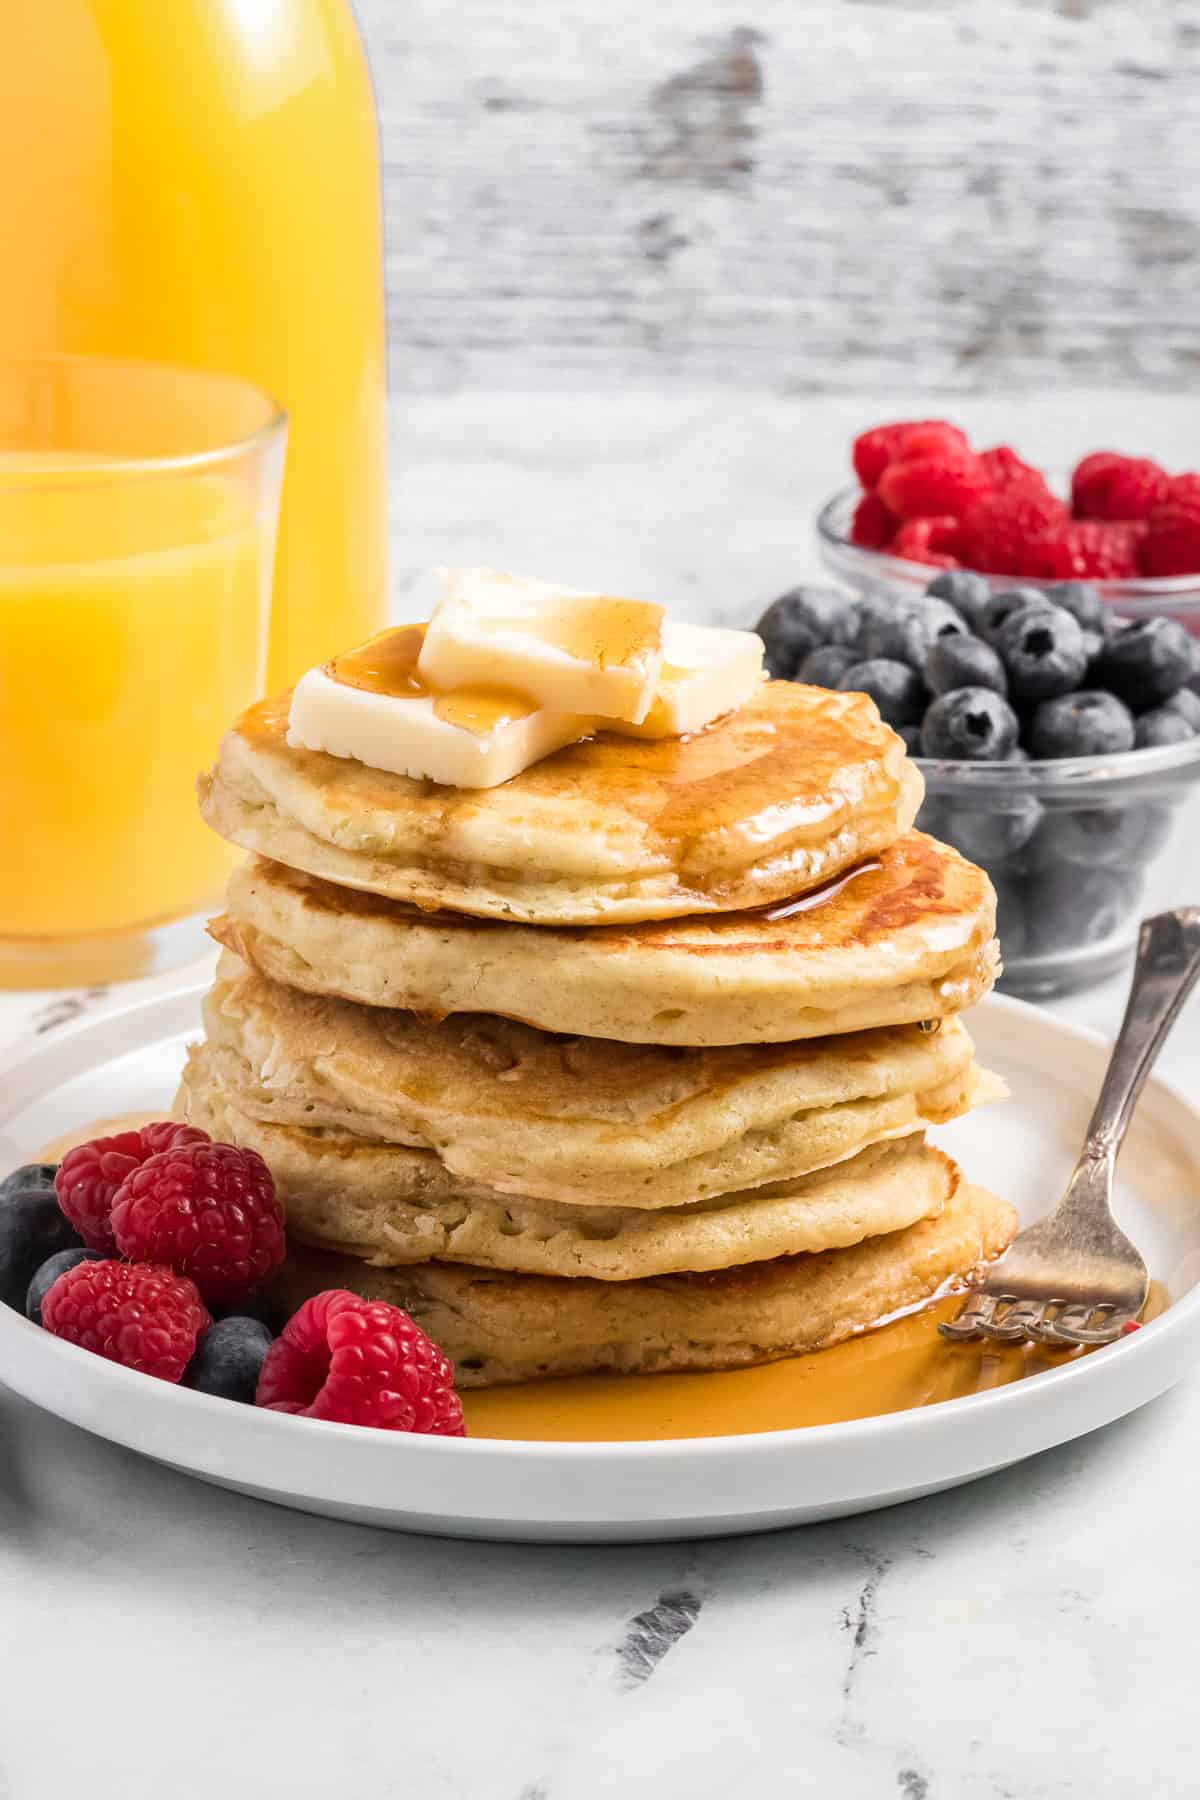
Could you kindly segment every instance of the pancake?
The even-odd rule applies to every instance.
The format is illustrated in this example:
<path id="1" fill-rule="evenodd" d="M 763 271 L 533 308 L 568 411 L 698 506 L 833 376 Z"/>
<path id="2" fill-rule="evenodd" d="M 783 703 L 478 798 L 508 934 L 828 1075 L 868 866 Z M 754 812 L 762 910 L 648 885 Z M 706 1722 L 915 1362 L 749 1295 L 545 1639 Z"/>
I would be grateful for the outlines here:
<path id="1" fill-rule="evenodd" d="M 220 1139 L 257 1150 L 270 1165 L 286 1214 L 289 1237 L 317 1247 L 345 1252 L 382 1266 L 412 1264 L 433 1258 L 519 1272 L 619 1283 L 652 1274 L 711 1269 L 855 1242 L 906 1225 L 938 1208 L 947 1198 L 938 1159 L 925 1149 L 920 1132 L 873 1145 L 829 1169 L 685 1205 L 655 1208 L 583 1207 L 498 1193 L 485 1185 L 451 1175 L 432 1153 L 326 1132 L 266 1123 L 245 1112 L 215 1078 L 203 1046 L 188 1060 L 175 1112 Z"/>
<path id="2" fill-rule="evenodd" d="M 215 937 L 275 980 L 305 991 L 435 1015 L 469 1011 L 502 1015 L 554 1032 L 673 1046 L 749 1045 L 802 1039 L 946 1017 L 970 1005 L 989 989 L 998 972 L 994 892 L 985 873 L 930 837 L 912 833 L 878 853 L 878 868 L 867 868 L 812 907 L 774 920 L 761 911 L 669 922 L 577 929 L 507 926 L 445 912 L 430 916 L 375 896 L 358 894 L 264 860 L 250 860 L 233 872 L 224 914 L 209 927 Z"/>
<path id="3" fill-rule="evenodd" d="M 869 697 L 776 681 L 743 706 L 692 736 L 651 742 L 606 733 L 558 752 L 493 790 L 458 789 L 378 771 L 357 762 L 288 746 L 288 695 L 257 704 L 225 735 L 216 770 L 200 782 L 201 810 L 208 824 L 235 844 L 333 883 L 422 907 L 541 925 L 590 925 L 710 913 L 764 905 L 799 894 L 871 857 L 911 826 L 923 795 L 922 779 Z"/>
<path id="4" fill-rule="evenodd" d="M 956 1019 L 931 1034 L 912 1026 L 780 1045 L 687 1050 L 554 1036 L 503 1018 L 461 1013 L 439 1023 L 406 1013 L 306 995 L 266 979 L 226 951 L 204 1009 L 207 1044 L 200 1066 L 245 1113 L 263 1122 L 323 1130 L 435 1152 L 448 1172 L 493 1190 L 579 1205 L 654 1208 L 679 1205 L 821 1169 L 877 1141 L 955 1117 L 971 1103 L 976 1086 L 971 1039 Z"/>
<path id="5" fill-rule="evenodd" d="M 464 1389 L 587 1373 L 656 1373 L 729 1369 L 763 1363 L 831 1346 L 933 1296 L 955 1278 L 966 1279 L 1007 1247 L 1018 1225 L 1013 1209 L 982 1189 L 964 1183 L 945 1158 L 951 1194 L 939 1213 L 899 1231 L 821 1254 L 788 1257 L 713 1274 L 677 1275 L 618 1284 L 510 1275 L 434 1262 L 400 1270 L 375 1268 L 349 1258 L 295 1248 L 273 1283 L 274 1297 L 288 1313 L 317 1291 L 341 1287 L 390 1302 L 409 1312 L 455 1363 L 457 1384 Z"/>

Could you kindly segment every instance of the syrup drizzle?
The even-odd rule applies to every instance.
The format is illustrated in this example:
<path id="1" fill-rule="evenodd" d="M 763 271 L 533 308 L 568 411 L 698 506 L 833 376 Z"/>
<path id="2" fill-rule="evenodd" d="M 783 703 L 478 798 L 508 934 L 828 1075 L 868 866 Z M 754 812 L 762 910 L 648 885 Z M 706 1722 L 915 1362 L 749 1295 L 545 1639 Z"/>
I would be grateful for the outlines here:
<path id="1" fill-rule="evenodd" d="M 441 690 L 427 683 L 417 667 L 426 629 L 423 623 L 398 627 L 378 635 L 360 648 L 333 659 L 325 668 L 329 677 L 341 684 L 394 699 L 432 699 L 434 713 L 441 721 L 483 737 L 504 725 L 531 716 L 539 704 L 528 696 L 509 689 L 488 687 Z"/>
<path id="2" fill-rule="evenodd" d="M 765 910 L 764 917 L 769 921 L 781 920 L 815 908 L 833 899 L 858 877 L 882 869 L 882 863 L 876 859 L 866 862 L 798 898 Z"/>

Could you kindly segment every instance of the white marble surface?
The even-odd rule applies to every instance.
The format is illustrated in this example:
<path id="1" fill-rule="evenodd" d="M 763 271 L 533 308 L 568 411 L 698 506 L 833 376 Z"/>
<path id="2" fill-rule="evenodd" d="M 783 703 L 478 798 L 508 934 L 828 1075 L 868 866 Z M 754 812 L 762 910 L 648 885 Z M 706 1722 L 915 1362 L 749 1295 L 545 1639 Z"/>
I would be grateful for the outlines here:
<path id="1" fill-rule="evenodd" d="M 607 1550 L 514 1548 L 418 1540 L 312 1519 L 204 1487 L 44 1417 L 0 1388 L 0 1798 L 44 1800 L 87 1792 L 110 1800 L 347 1794 L 380 1800 L 606 1800 L 615 1795 L 697 1800 L 827 1794 L 846 1800 L 1121 1800 L 1147 1789 L 1166 1800 L 1196 1792 L 1191 1618 L 1200 1602 L 1194 1523 L 1200 1512 L 1200 1385 L 1193 1380 L 1126 1422 L 977 1485 L 884 1513 L 759 1539 Z M 438 558 L 490 560 L 655 592 L 683 611 L 740 621 L 813 564 L 806 523 L 854 424 L 879 414 L 877 401 L 744 400 L 712 394 L 651 406 L 638 396 L 407 403 L 397 421 L 397 612 L 410 609 L 415 571 Z M 1048 454 L 1117 436 L 1179 461 L 1195 429 L 1186 404 L 1116 394 L 1041 403 L 976 402 L 967 422 Z M 47 1036 L 103 995 L 0 997 L 0 1069 L 30 1029 Z M 1195 1093 L 1200 1003 L 1193 1003 L 1166 1052 L 1164 1072 Z M 1120 981 L 1060 1005 L 1063 1015 L 1111 1033 L 1122 1005 Z"/>

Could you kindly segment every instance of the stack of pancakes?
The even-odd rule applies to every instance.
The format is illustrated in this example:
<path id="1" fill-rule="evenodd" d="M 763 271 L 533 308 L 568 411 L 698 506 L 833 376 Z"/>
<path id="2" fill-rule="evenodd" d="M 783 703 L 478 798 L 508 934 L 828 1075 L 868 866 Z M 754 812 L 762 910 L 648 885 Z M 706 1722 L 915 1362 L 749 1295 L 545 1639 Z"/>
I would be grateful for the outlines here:
<path id="1" fill-rule="evenodd" d="M 912 827 L 921 779 L 867 697 L 770 682 L 753 702 L 691 737 L 650 742 L 607 733 L 555 754 L 494 790 L 455 790 L 288 745 L 286 697 L 254 707 L 228 736 L 201 799 L 209 825 L 253 854 L 235 873 L 213 932 L 225 948 L 178 1098 L 181 1114 L 221 1138 L 257 1148 L 271 1165 L 287 1211 L 291 1252 L 280 1282 L 286 1304 L 339 1285 L 404 1306 L 455 1360 L 463 1387 L 566 1374 L 731 1368 L 830 1345 L 970 1274 L 1010 1241 L 1014 1215 L 925 1141 L 925 1127 L 956 1117 L 989 1092 L 958 1013 L 988 989 L 996 972 L 993 896 L 985 874 Z"/>

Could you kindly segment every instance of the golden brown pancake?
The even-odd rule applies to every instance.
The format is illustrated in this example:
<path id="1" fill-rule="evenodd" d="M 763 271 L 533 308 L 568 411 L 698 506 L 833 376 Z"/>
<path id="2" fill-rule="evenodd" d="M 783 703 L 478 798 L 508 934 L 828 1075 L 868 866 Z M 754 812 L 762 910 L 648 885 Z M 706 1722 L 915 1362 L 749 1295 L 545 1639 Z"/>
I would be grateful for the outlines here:
<path id="1" fill-rule="evenodd" d="M 681 1049 L 548 1034 L 502 1017 L 461 1013 L 438 1023 L 407 1012 L 311 996 L 266 979 L 226 951 L 203 1009 L 207 1041 L 190 1078 L 216 1081 L 242 1112 L 267 1123 L 338 1133 L 435 1153 L 448 1172 L 493 1191 L 578 1205 L 652 1209 L 693 1202 L 824 1168 L 876 1142 L 956 1117 L 976 1096 L 972 1040 L 956 1019 L 932 1034 L 910 1025 L 782 1045 Z"/>
<path id="2" fill-rule="evenodd" d="M 692 1046 L 770 1043 L 943 1018 L 969 1006 L 989 989 L 998 971 L 994 892 L 985 873 L 933 839 L 913 832 L 878 853 L 877 862 L 808 909 L 771 919 L 769 910 L 628 926 L 537 929 L 420 910 L 338 887 L 267 861 L 252 860 L 234 871 L 225 915 L 212 922 L 212 934 L 267 976 L 308 992 L 440 1016 L 464 1011 L 499 1014 L 551 1031 L 640 1043 Z"/>
<path id="3" fill-rule="evenodd" d="M 256 1150 L 270 1166 L 287 1216 L 289 1235 L 320 1248 L 346 1251 L 380 1265 L 410 1264 L 433 1258 L 522 1272 L 614 1282 L 683 1270 L 716 1269 L 790 1253 L 825 1249 L 896 1229 L 937 1209 L 945 1199 L 939 1164 L 918 1133 L 874 1144 L 828 1168 L 691 1203 L 655 1208 L 568 1204 L 496 1192 L 486 1184 L 450 1174 L 433 1153 L 337 1133 L 268 1123 L 245 1111 L 219 1081 L 208 1048 L 201 1046 L 188 1059 L 175 1112 L 220 1140 Z"/>
<path id="4" fill-rule="evenodd" d="M 954 1279 L 965 1280 L 1006 1248 L 1017 1228 L 1015 1211 L 988 1192 L 961 1181 L 950 1165 L 951 1196 L 938 1215 L 851 1247 L 760 1262 L 717 1273 L 680 1275 L 616 1283 L 509 1274 L 433 1261 L 404 1269 L 377 1269 L 357 1260 L 294 1247 L 272 1290 L 288 1313 L 317 1291 L 339 1287 L 391 1302 L 409 1312 L 455 1363 L 457 1383 L 465 1389 L 588 1373 L 638 1374 L 729 1369 L 772 1361 L 830 1346 L 932 1296 Z"/>
<path id="5" fill-rule="evenodd" d="M 555 753 L 494 790 L 457 789 L 372 769 L 360 763 L 288 745 L 288 695 L 257 704 L 224 738 L 216 770 L 200 783 L 202 815 L 215 830 L 244 848 L 339 885 L 422 907 L 540 925 L 590 925 L 725 912 L 791 898 L 870 858 L 911 826 L 923 794 L 921 777 L 867 696 L 774 681 L 750 702 L 695 735 L 652 742 L 605 734 Z"/>

